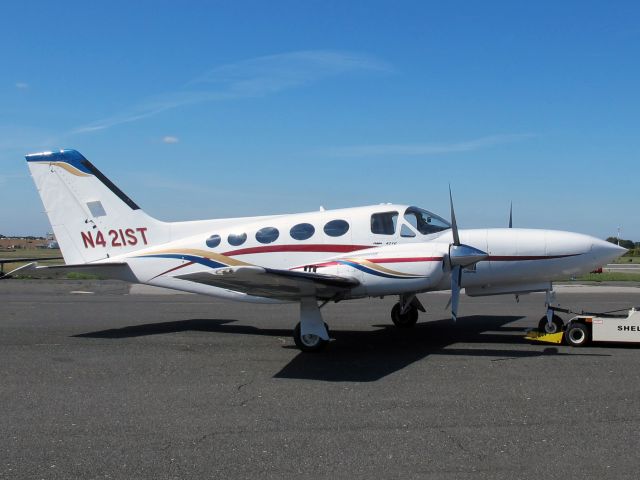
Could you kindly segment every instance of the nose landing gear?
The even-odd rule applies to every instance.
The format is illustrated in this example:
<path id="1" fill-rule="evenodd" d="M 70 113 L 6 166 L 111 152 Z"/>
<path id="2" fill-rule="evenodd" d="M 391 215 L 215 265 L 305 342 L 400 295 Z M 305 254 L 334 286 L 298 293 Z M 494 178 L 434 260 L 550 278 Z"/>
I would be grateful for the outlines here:
<path id="1" fill-rule="evenodd" d="M 553 313 L 552 313 L 551 318 L 551 322 L 549 322 L 547 315 L 543 316 L 540 320 L 538 324 L 538 330 L 548 334 L 552 334 L 561 332 L 564 326 L 564 323 L 561 317 Z M 551 308 L 550 310 L 552 312 L 554 311 Z"/>
<path id="2" fill-rule="evenodd" d="M 562 318 L 557 315 L 551 306 L 554 301 L 555 303 L 555 292 L 552 288 L 546 291 L 546 298 L 545 305 L 547 309 L 546 315 L 541 318 L 538 325 L 538 330 L 548 334 L 553 334 L 562 332 L 564 325 Z"/>

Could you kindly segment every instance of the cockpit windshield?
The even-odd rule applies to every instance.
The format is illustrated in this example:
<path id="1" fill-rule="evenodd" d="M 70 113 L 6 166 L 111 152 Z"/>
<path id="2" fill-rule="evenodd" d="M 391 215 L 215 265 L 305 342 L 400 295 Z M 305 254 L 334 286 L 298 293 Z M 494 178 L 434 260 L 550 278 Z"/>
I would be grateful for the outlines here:
<path id="1" fill-rule="evenodd" d="M 422 234 L 431 234 L 443 231 L 451 228 L 451 225 L 447 221 L 436 215 L 428 211 L 415 207 L 409 207 L 405 212 L 404 217 L 407 222 L 415 229 Z"/>

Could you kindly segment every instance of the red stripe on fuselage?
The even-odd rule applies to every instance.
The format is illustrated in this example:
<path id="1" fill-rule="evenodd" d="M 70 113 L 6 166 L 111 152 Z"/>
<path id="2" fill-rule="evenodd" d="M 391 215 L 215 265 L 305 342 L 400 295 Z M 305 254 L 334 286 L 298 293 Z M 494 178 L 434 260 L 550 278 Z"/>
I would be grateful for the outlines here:
<path id="1" fill-rule="evenodd" d="M 366 260 L 372 263 L 401 263 L 420 262 L 424 262 L 441 261 L 444 257 L 415 257 L 413 258 L 409 257 L 404 258 L 376 258 L 368 259 Z"/>
<path id="2" fill-rule="evenodd" d="M 416 257 L 412 258 L 406 257 L 401 257 L 397 258 L 385 258 L 363 259 L 371 263 L 403 263 L 420 262 L 424 262 L 441 261 L 444 257 Z M 336 261 L 330 261 L 317 264 L 313 264 L 312 266 L 317 267 L 324 267 L 336 265 L 340 263 Z M 303 268 L 301 267 L 293 267 L 296 268 Z"/>
<path id="3" fill-rule="evenodd" d="M 565 255 L 537 256 L 490 256 L 485 260 L 492 261 L 517 261 L 540 260 L 544 260 L 564 258 L 577 256 L 582 254 L 567 254 Z"/>
<path id="4" fill-rule="evenodd" d="M 346 253 L 375 247 L 370 245 L 352 245 L 330 244 L 325 245 L 321 244 L 309 244 L 305 245 L 277 245 L 258 247 L 253 247 L 229 251 L 221 254 L 228 256 L 255 254 L 281 252 L 317 252 L 340 253 Z"/>
<path id="5" fill-rule="evenodd" d="M 192 261 L 190 261 L 186 263 L 170 269 L 157 275 L 150 279 L 151 280 L 152 280 L 158 277 L 174 271 L 180 269 L 194 264 L 194 262 Z"/>
<path id="6" fill-rule="evenodd" d="M 510 261 L 522 261 L 545 260 L 565 258 L 581 255 L 579 254 L 568 254 L 566 255 L 544 256 L 491 256 L 484 260 L 487 261 L 497 261 L 501 262 Z M 439 261 L 443 260 L 443 257 L 409 257 L 405 258 L 377 258 L 363 259 L 372 263 L 401 263 L 422 262 Z M 339 264 L 339 262 L 332 261 L 312 265 L 316 267 L 325 267 Z M 302 267 L 294 267 L 298 269 Z"/>

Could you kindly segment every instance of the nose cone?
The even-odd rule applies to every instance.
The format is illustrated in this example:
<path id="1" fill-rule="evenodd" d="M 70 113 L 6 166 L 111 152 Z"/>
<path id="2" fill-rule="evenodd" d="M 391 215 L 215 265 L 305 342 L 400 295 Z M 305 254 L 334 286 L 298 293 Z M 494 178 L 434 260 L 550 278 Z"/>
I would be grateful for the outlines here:
<path id="1" fill-rule="evenodd" d="M 612 261 L 626 253 L 628 250 L 610 242 L 594 238 L 592 238 L 592 253 L 597 260 L 603 265 Z"/>

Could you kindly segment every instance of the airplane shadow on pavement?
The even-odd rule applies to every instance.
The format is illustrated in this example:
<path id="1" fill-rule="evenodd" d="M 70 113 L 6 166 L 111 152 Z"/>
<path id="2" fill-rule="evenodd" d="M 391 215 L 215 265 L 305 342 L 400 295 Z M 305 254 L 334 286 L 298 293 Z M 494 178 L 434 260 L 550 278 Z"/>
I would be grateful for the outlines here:
<path id="1" fill-rule="evenodd" d="M 524 328 L 504 326 L 525 317 L 511 316 L 477 316 L 460 317 L 455 325 L 449 319 L 419 323 L 412 329 L 399 329 L 391 325 L 379 325 L 380 329 L 375 331 L 333 331 L 331 336 L 337 340 L 319 355 L 299 354 L 274 377 L 281 378 L 311 379 L 329 381 L 375 381 L 426 357 L 436 355 L 486 357 L 498 361 L 545 356 L 584 355 L 576 352 L 565 352 L 552 345 L 533 345 L 524 339 Z"/>
<path id="2" fill-rule="evenodd" d="M 556 356 L 578 355 L 599 356 L 610 356 L 602 354 L 582 353 L 544 344 L 534 345 L 523 339 L 524 328 L 505 326 L 524 317 L 514 316 L 476 316 L 461 317 L 455 325 L 448 319 L 419 323 L 412 329 L 399 329 L 391 325 L 374 325 L 378 330 L 332 330 L 330 336 L 334 339 L 324 352 L 310 354 L 301 352 L 275 374 L 274 378 L 304 379 L 334 382 L 368 382 L 378 380 L 428 356 L 435 355 L 483 357 L 493 357 L 492 361 L 510 360 L 551 355 Z M 153 323 L 79 334 L 73 337 L 86 338 L 117 339 L 192 331 L 246 335 L 263 335 L 289 338 L 292 330 L 265 328 L 236 324 L 234 319 L 191 319 L 179 321 Z M 297 348 L 290 344 L 281 348 L 292 349 Z M 459 343 L 466 345 L 458 347 Z"/>

